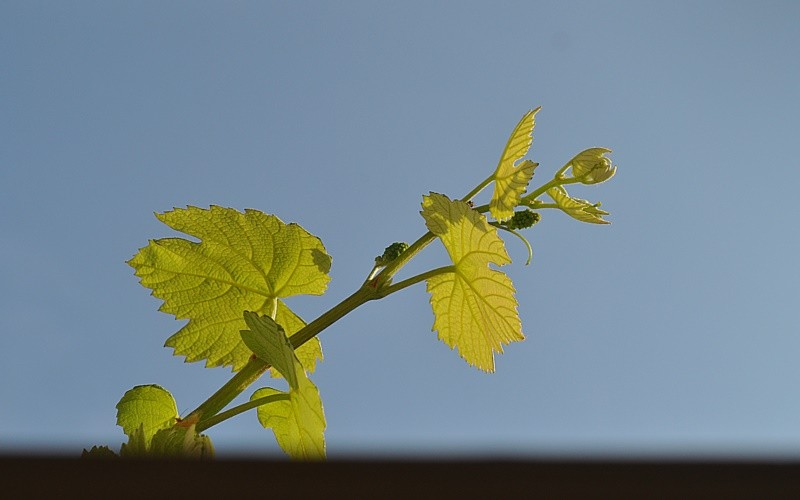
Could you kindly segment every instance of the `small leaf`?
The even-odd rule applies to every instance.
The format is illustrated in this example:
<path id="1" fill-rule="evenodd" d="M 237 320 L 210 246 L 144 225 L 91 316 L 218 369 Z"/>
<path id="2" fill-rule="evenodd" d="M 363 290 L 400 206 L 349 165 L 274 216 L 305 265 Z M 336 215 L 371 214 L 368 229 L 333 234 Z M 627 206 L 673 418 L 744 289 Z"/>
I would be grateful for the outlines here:
<path id="1" fill-rule="evenodd" d="M 141 431 L 141 437 L 144 447 L 148 446 L 152 437 L 158 430 L 171 427 L 179 416 L 176 403 L 172 395 L 165 389 L 157 385 L 142 385 L 137 386 L 126 392 L 116 406 L 117 410 L 117 425 L 121 426 L 126 435 L 131 437 L 135 431 Z"/>
<path id="2" fill-rule="evenodd" d="M 260 316 L 255 313 L 247 311 L 244 315 L 244 319 L 249 330 L 242 330 L 240 334 L 246 346 L 261 359 L 274 367 L 287 381 L 292 388 L 297 388 L 298 382 L 295 367 L 296 356 L 293 349 L 281 327 L 268 316 Z"/>
<path id="3" fill-rule="evenodd" d="M 278 442 L 282 449 L 293 459 L 319 459 L 325 456 L 324 430 L 326 426 L 323 408 L 318 389 L 307 376 L 290 343 L 277 324 L 267 316 L 261 316 L 247 311 L 244 316 L 245 321 L 250 330 L 242 331 L 240 335 L 257 356 L 274 366 L 286 379 L 290 387 L 288 400 L 280 399 L 258 407 L 258 419 L 265 428 L 272 428 Z M 262 388 L 253 394 L 251 401 L 264 397 L 286 394 L 271 388 Z"/>
<path id="4" fill-rule="evenodd" d="M 153 436 L 151 444 L 148 450 L 148 455 L 155 457 L 170 458 L 187 458 L 202 459 L 213 458 L 214 449 L 209 436 L 198 434 L 195 430 L 195 426 L 193 425 L 187 428 L 183 427 L 175 427 L 160 430 Z"/>
<path id="5" fill-rule="evenodd" d="M 137 457 L 145 457 L 148 453 L 148 444 L 143 427 L 143 425 L 140 425 L 129 434 L 129 439 L 128 443 L 123 443 L 120 452 L 120 457 L 126 458 Z"/>
<path id="6" fill-rule="evenodd" d="M 555 186 L 546 192 L 555 202 L 561 210 L 577 220 L 584 222 L 598 224 L 610 224 L 610 222 L 601 218 L 609 213 L 599 208 L 600 204 L 592 204 L 586 200 L 570 197 L 566 190 L 561 186 Z"/>
<path id="7" fill-rule="evenodd" d="M 295 353 L 308 373 L 314 373 L 317 361 L 323 359 L 323 355 L 320 341 L 318 337 L 314 337 L 296 349 Z M 283 329 L 288 338 L 304 327 L 306 323 L 289 309 L 283 302 L 279 301 L 277 315 L 277 321 Z M 274 368 L 269 369 L 271 377 L 276 378 L 281 377 L 280 373 Z"/>
<path id="8" fill-rule="evenodd" d="M 527 112 L 522 118 L 513 131 L 502 154 L 494 175 L 495 185 L 493 196 L 490 203 L 490 212 L 497 221 L 502 222 L 513 216 L 514 208 L 519 205 L 521 198 L 534 174 L 534 170 L 539 165 L 527 159 L 518 165 L 515 163 L 527 154 L 533 139 L 532 134 L 535 124 L 535 115 L 541 108 L 537 108 Z"/>
<path id="9" fill-rule="evenodd" d="M 611 153 L 611 149 L 599 147 L 585 150 L 574 157 L 570 162 L 573 176 L 585 184 L 598 184 L 606 181 L 615 175 L 616 167 L 612 165 L 611 160 L 603 155 Z"/>
<path id="10" fill-rule="evenodd" d="M 258 407 L 257 412 L 259 421 L 264 428 L 271 428 L 279 445 L 292 459 L 309 460 L 321 459 L 325 458 L 324 430 L 326 425 L 323 408 L 318 389 L 308 378 L 299 384 L 299 388 L 290 390 L 289 394 L 270 388 L 261 388 L 252 395 L 251 401 L 267 397 L 286 395 L 289 399 L 280 399 Z"/>
<path id="11" fill-rule="evenodd" d="M 494 371 L 494 352 L 503 353 L 502 344 L 524 340 L 512 282 L 504 273 L 489 268 L 489 264 L 502 265 L 510 262 L 503 241 L 483 216 L 461 201 L 452 201 L 444 195 L 432 193 L 423 198 L 422 215 L 429 230 L 441 239 L 455 266 L 455 272 L 435 276 L 427 280 L 427 289 L 431 294 L 431 303 L 435 317 L 433 329 L 438 331 L 439 338 L 452 348 L 457 348 L 460 354 L 468 363 L 488 372 Z"/>
<path id="12" fill-rule="evenodd" d="M 128 263 L 133 267 L 143 286 L 150 288 L 155 296 L 163 300 L 162 311 L 173 314 L 179 319 L 190 319 L 187 324 L 167 340 L 166 346 L 173 348 L 176 355 L 184 355 L 189 362 L 206 359 L 206 366 L 230 366 L 237 372 L 247 361 L 251 353 L 242 342 L 239 333 L 245 326 L 241 313 L 246 310 L 269 313 L 277 299 L 298 294 L 323 294 L 328 282 L 331 260 L 320 240 L 296 224 L 285 224 L 277 217 L 249 209 L 242 213 L 232 209 L 215 206 L 205 209 L 190 207 L 156 215 L 160 220 L 174 229 L 199 238 L 199 243 L 179 238 L 169 238 L 152 241 L 138 252 Z M 276 320 L 288 329 L 297 328 L 299 319 L 279 299 Z M 320 357 L 315 351 L 308 358 Z"/>

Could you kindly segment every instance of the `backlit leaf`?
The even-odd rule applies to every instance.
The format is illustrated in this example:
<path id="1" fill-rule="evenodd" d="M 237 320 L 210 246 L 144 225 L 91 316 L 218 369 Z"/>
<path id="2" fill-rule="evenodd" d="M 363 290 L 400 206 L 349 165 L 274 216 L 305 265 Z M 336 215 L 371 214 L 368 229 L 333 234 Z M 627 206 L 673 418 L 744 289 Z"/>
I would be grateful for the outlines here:
<path id="1" fill-rule="evenodd" d="M 246 310 L 267 314 L 277 311 L 276 320 L 290 334 L 302 327 L 302 321 L 279 299 L 296 294 L 322 294 L 327 286 L 331 260 L 320 240 L 296 224 L 285 224 L 276 216 L 249 209 L 242 213 L 232 209 L 213 206 L 208 209 L 193 207 L 177 209 L 156 216 L 172 228 L 200 239 L 196 242 L 178 238 L 153 240 L 129 261 L 144 286 L 150 288 L 155 296 L 165 301 L 160 310 L 190 321 L 166 341 L 166 346 L 173 348 L 176 355 L 184 355 L 189 362 L 206 359 L 206 366 L 230 366 L 236 371 L 245 365 L 251 351 L 243 344 L 239 333 L 245 326 L 241 313 Z M 313 372 L 315 360 L 322 355 L 313 344 L 305 349 L 306 368 Z"/>
<path id="2" fill-rule="evenodd" d="M 496 220 L 502 222 L 512 217 L 514 211 L 534 174 L 534 170 L 538 164 L 530 160 L 525 160 L 518 164 L 519 160 L 527 154 L 533 139 L 532 134 L 535 123 L 535 116 L 540 107 L 526 113 L 517 125 L 512 133 L 502 154 L 494 175 L 495 183 L 494 192 L 490 204 L 490 212 Z"/>
<path id="3" fill-rule="evenodd" d="M 244 315 L 249 330 L 243 331 L 242 335 L 258 356 L 278 369 L 290 385 L 288 399 L 281 398 L 287 394 L 271 388 L 258 389 L 251 397 L 251 401 L 275 395 L 275 400 L 258 407 L 258 419 L 264 427 L 272 429 L 279 445 L 292 459 L 321 459 L 325 457 L 324 431 L 326 426 L 323 408 L 318 389 L 307 376 L 290 343 L 271 318 L 249 312 Z"/>
<path id="4" fill-rule="evenodd" d="M 144 446 L 148 446 L 154 434 L 159 430 L 171 427 L 179 416 L 176 403 L 172 395 L 165 389 L 157 385 L 142 385 L 137 386 L 126 392 L 116 406 L 117 410 L 117 423 L 129 437 L 139 429 L 141 433 L 141 439 Z"/>
<path id="5" fill-rule="evenodd" d="M 247 347 L 260 358 L 271 365 L 284 377 L 292 388 L 296 388 L 298 383 L 295 367 L 296 355 L 288 339 L 280 326 L 268 316 L 262 317 L 255 313 L 249 311 L 244 313 L 244 319 L 248 329 L 240 332 L 241 337 Z"/>
<path id="6" fill-rule="evenodd" d="M 303 366 L 308 372 L 313 372 L 316 366 L 317 361 L 323 359 L 321 344 L 318 337 L 313 337 L 294 351 Z M 305 322 L 291 311 L 283 302 L 279 301 L 277 318 L 287 337 L 291 336 L 305 326 Z M 280 373 L 274 368 L 270 368 L 270 375 L 275 378 L 281 377 Z"/>
<path id="7" fill-rule="evenodd" d="M 610 222 L 601 218 L 609 213 L 599 208 L 599 204 L 593 204 L 585 200 L 577 198 L 572 198 L 562 186 L 555 186 L 546 192 L 556 203 L 561 210 L 577 220 L 584 222 L 598 224 L 610 224 Z"/>
<path id="8" fill-rule="evenodd" d="M 183 458 L 206 459 L 213 458 L 214 452 L 213 444 L 208 436 L 196 432 L 194 424 L 188 427 L 174 427 L 158 431 L 153 437 L 149 448 L 147 454 L 153 457 L 168 458 Z"/>
<path id="9" fill-rule="evenodd" d="M 485 371 L 494 371 L 494 353 L 503 353 L 502 344 L 524 340 L 512 282 L 504 273 L 490 268 L 488 264 L 503 265 L 510 262 L 503 241 L 497 234 L 496 229 L 487 223 L 485 217 L 461 201 L 452 201 L 444 195 L 432 193 L 423 198 L 421 213 L 429 230 L 441 239 L 454 264 L 454 272 L 435 276 L 427 280 L 427 289 L 431 294 L 431 302 L 435 318 L 433 329 L 437 331 L 439 338 L 452 348 L 456 348 L 461 356 L 469 363 Z"/>

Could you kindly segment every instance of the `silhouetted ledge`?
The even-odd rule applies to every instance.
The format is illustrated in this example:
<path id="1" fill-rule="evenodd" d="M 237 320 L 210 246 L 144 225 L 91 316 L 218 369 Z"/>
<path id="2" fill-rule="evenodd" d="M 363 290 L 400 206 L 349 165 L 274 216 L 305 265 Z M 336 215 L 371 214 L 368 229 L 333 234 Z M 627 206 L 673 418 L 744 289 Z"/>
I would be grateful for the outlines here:
<path id="1" fill-rule="evenodd" d="M 424 498 L 529 498 L 533 496 L 556 498 L 587 498 L 718 497 L 733 498 L 800 497 L 800 462 L 678 461 L 567 460 L 561 461 L 473 460 L 338 460 L 319 463 L 299 463 L 253 460 L 182 461 L 160 460 L 90 460 L 38 457 L 0 457 L 0 490 L 5 498 L 136 498 L 140 499 L 255 498 L 285 499 L 290 498 L 402 498 L 416 500 Z"/>

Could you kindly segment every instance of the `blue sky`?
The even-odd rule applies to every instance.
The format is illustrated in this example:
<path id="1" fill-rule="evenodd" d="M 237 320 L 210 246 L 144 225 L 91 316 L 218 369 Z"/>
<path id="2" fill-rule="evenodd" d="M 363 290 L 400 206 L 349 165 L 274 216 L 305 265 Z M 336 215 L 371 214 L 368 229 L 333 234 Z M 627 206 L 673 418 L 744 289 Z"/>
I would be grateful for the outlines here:
<path id="1" fill-rule="evenodd" d="M 326 359 L 313 377 L 324 398 L 329 454 L 558 456 L 563 455 L 800 456 L 799 335 L 796 311 L 798 153 L 800 4 L 792 2 L 7 2 L 0 4 L 0 259 L 0 450 L 58 450 L 73 454 L 96 443 L 118 447 L 124 437 L 115 424 L 115 402 L 134 384 L 158 383 L 174 393 L 181 411 L 189 411 L 229 378 L 229 370 L 184 363 L 161 345 L 180 326 L 139 283 L 125 262 L 151 238 L 176 235 L 151 214 L 187 205 L 259 209 L 299 223 L 322 239 L 333 258 L 332 281 L 325 296 L 292 299 L 288 303 L 308 321 L 354 291 L 386 244 L 414 240 L 425 231 L 418 204 L 429 190 L 459 197 L 492 172 L 509 133 L 525 110 L 541 105 L 530 157 L 541 164 L 534 182 L 541 183 L 574 154 L 591 146 L 611 147 L 618 174 L 610 183 L 573 190 L 574 195 L 603 202 L 614 225 L 593 227 L 548 210 L 530 235 L 536 258 L 525 268 L 523 246 L 507 240 L 526 341 L 508 347 L 491 376 L 471 368 L 436 338 L 427 294 L 421 284 L 358 310 L 321 334 Z M 269 432 L 247 413 L 208 431 L 220 453 L 281 454 Z M 438 246 L 425 251 L 411 272 L 443 265 L 444 252 Z"/>

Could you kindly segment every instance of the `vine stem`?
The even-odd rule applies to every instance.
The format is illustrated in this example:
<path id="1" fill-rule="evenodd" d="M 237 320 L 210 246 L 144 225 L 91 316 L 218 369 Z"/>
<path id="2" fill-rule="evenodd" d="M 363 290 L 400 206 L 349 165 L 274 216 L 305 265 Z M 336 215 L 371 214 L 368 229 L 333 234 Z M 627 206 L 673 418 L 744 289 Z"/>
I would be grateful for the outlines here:
<path id="1" fill-rule="evenodd" d="M 391 278 L 412 258 L 435 239 L 435 235 L 428 230 L 393 261 L 376 274 L 372 271 L 369 278 L 357 291 L 289 337 L 290 344 L 296 349 L 317 335 L 326 328 L 356 308 L 371 300 L 378 299 L 434 276 L 446 272 L 452 272 L 453 266 L 438 268 L 391 285 Z M 209 428 L 209 421 L 216 423 L 219 417 L 228 413 L 218 413 L 270 368 L 269 364 L 253 355 L 243 368 L 210 397 L 175 425 L 187 427 L 195 423 L 200 428 Z M 468 200 L 494 180 L 494 175 L 490 175 L 464 197 Z M 274 313 L 276 308 L 272 309 L 269 313 Z M 488 206 L 479 208 L 488 210 Z"/>
<path id="2" fill-rule="evenodd" d="M 382 298 L 396 292 L 415 284 L 438 275 L 455 272 L 455 266 L 451 265 L 437 268 L 428 271 L 414 276 L 399 282 L 389 285 L 379 290 L 379 296 Z"/>
<path id="3" fill-rule="evenodd" d="M 258 379 L 270 367 L 268 363 L 253 355 L 240 371 L 185 418 L 178 422 L 177 425 L 187 427 L 193 424 L 201 425 L 213 417 Z M 295 350 L 329 326 L 359 306 L 371 300 L 379 298 L 378 290 L 370 285 L 361 287 L 354 293 L 288 338 Z"/>
<path id="4" fill-rule="evenodd" d="M 494 173 L 488 177 L 461 199 L 464 201 L 468 201 L 478 194 L 496 178 Z"/>
<path id="5" fill-rule="evenodd" d="M 201 425 L 206 420 L 216 414 L 226 406 L 237 396 L 258 379 L 271 365 L 253 355 L 241 370 L 199 406 L 176 424 L 178 426 L 188 427 L 193 424 Z"/>
<path id="6" fill-rule="evenodd" d="M 290 396 L 286 393 L 274 394 L 253 400 L 217 414 L 197 424 L 195 429 L 198 433 L 246 411 L 273 402 L 283 400 L 288 400 Z"/>

